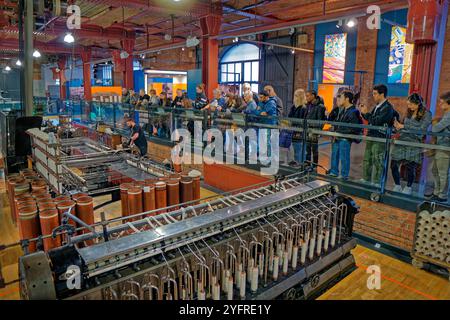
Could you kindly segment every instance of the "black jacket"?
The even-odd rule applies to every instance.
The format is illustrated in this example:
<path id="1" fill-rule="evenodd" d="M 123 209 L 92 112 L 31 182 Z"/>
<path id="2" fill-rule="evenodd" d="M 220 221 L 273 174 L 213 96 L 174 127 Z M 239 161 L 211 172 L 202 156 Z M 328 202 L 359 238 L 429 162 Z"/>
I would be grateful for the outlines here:
<path id="1" fill-rule="evenodd" d="M 327 118 L 325 113 L 326 109 L 321 99 L 317 98 L 314 102 L 307 104 L 305 114 L 306 119 L 311 120 L 326 120 Z M 321 128 L 322 126 L 323 125 L 313 124 L 309 124 L 309 127 L 314 128 Z"/>
<path id="2" fill-rule="evenodd" d="M 392 127 L 394 118 L 394 109 L 391 103 L 387 100 L 375 111 L 376 106 L 371 112 L 363 114 L 362 115 L 368 122 L 369 125 L 378 126 Z M 386 135 L 384 130 L 368 130 L 368 136 L 384 138 Z"/>
<path id="3" fill-rule="evenodd" d="M 183 97 L 181 97 L 175 96 L 174 100 L 172 101 L 171 106 L 173 108 L 183 108 L 182 103 Z"/>
<path id="4" fill-rule="evenodd" d="M 290 110 L 289 115 L 288 113 L 288 118 L 292 118 L 303 119 L 305 118 L 306 110 L 306 106 L 297 107 L 293 105 Z M 293 135 L 292 140 L 295 141 L 303 141 L 302 132 L 299 132 L 295 131 Z M 298 121 L 291 125 L 294 127 L 300 127 L 304 124 L 303 123 Z"/>
<path id="5" fill-rule="evenodd" d="M 346 109 L 342 109 L 335 118 L 334 122 L 338 122 L 356 124 L 362 124 L 362 120 L 360 111 L 353 105 Z M 344 126 L 335 126 L 334 131 L 339 133 L 346 134 L 350 134 L 359 135 L 363 132 L 361 128 L 356 128 Z M 334 108 L 337 109 L 339 108 Z"/>

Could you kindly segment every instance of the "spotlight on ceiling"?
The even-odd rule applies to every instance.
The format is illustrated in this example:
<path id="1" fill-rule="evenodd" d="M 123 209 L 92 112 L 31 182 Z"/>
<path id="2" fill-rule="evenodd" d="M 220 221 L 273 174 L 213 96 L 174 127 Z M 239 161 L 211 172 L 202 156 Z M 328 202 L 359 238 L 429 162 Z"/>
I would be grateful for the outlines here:
<path id="1" fill-rule="evenodd" d="M 71 33 L 67 33 L 64 38 L 64 42 L 69 43 L 74 43 L 75 41 L 75 40 L 72 34 Z"/>
<path id="2" fill-rule="evenodd" d="M 352 19 L 349 19 L 346 25 L 348 26 L 346 27 L 353 28 L 356 24 L 356 23 L 355 19 L 351 18 Z"/>
<path id="3" fill-rule="evenodd" d="M 10 66 L 6 66 L 5 69 L 5 71 L 11 71 L 11 67 Z"/>
<path id="4" fill-rule="evenodd" d="M 291 54 L 295 54 L 295 49 L 291 49 Z"/>
<path id="5" fill-rule="evenodd" d="M 17 60 L 16 63 L 17 66 L 22 66 L 22 62 L 19 60 Z"/>
<path id="6" fill-rule="evenodd" d="M 33 53 L 33 57 L 38 58 L 42 57 L 41 56 L 41 54 L 36 48 Z"/>
<path id="7" fill-rule="evenodd" d="M 186 42 L 186 47 L 193 47 L 197 46 L 200 42 L 196 36 L 188 36 Z"/>
<path id="8" fill-rule="evenodd" d="M 185 47 L 182 47 L 182 51 L 185 51 Z"/>

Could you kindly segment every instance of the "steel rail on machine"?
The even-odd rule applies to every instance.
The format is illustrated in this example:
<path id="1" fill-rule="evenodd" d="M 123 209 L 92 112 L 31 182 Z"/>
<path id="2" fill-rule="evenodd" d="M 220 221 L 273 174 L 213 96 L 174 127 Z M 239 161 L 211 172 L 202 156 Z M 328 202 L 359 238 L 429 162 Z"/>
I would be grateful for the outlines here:
<path id="1" fill-rule="evenodd" d="M 79 249 L 80 255 L 88 267 L 88 277 L 94 276 L 160 253 L 167 250 L 175 249 L 187 243 L 191 243 L 203 238 L 212 236 L 258 219 L 286 209 L 292 206 L 323 195 L 330 191 L 328 182 L 316 181 L 288 189 L 283 192 L 271 194 L 257 199 L 219 209 L 211 213 L 197 216 L 187 219 L 166 224 L 147 231 L 140 232 L 110 241 L 101 243 L 94 246 Z M 128 258 L 119 258 L 124 256 Z M 138 251 L 143 253 L 137 254 Z"/>

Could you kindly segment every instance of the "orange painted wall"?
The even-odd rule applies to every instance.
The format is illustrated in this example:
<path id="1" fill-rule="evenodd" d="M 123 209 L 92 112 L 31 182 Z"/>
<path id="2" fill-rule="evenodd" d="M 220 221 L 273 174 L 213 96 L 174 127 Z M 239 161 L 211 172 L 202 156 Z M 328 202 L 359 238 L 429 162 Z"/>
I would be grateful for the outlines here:
<path id="1" fill-rule="evenodd" d="M 122 95 L 122 87 L 116 86 L 111 87 L 109 86 L 96 86 L 91 88 L 91 91 L 94 96 L 94 94 L 103 93 L 114 94 L 120 96 Z"/>
<path id="2" fill-rule="evenodd" d="M 228 165 L 209 164 L 204 164 L 203 167 L 204 180 L 205 184 L 212 186 L 223 191 L 229 191 L 249 186 L 260 183 L 266 182 L 271 183 L 270 179 L 267 177 L 254 174 L 248 172 Z"/>

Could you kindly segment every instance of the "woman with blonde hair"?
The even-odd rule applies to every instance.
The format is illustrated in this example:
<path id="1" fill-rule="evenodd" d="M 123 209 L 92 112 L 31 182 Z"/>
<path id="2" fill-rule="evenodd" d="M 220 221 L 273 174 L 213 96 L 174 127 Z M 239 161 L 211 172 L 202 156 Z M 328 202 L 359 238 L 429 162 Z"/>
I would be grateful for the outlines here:
<path id="1" fill-rule="evenodd" d="M 288 115 L 288 118 L 299 119 L 304 119 L 306 115 L 306 105 L 307 103 L 305 90 L 301 89 L 297 89 L 294 93 L 293 106 L 292 106 Z M 299 131 L 295 131 L 292 137 L 292 144 L 294 151 L 294 161 L 291 162 L 290 165 L 295 165 L 304 162 L 304 154 L 302 160 L 302 155 L 305 152 L 302 152 L 303 146 L 303 134 Z M 301 127 L 301 121 L 298 120 L 291 123 L 292 127 Z"/>

